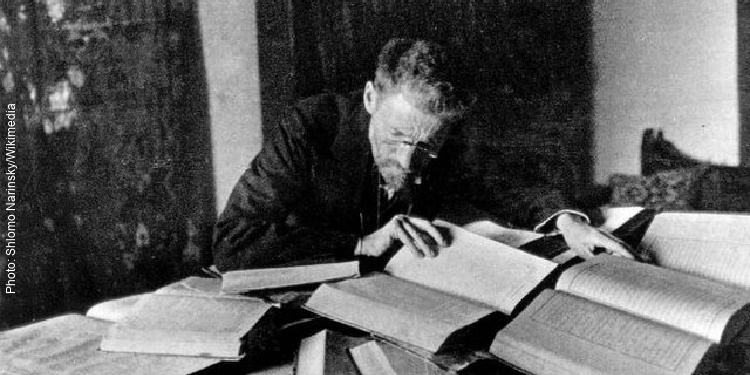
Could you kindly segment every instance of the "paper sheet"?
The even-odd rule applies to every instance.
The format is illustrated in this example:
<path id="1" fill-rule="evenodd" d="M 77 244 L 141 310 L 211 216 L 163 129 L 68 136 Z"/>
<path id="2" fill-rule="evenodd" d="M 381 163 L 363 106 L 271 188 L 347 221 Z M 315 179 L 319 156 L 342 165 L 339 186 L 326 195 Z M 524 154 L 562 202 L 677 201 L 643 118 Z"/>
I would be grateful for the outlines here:
<path id="1" fill-rule="evenodd" d="M 694 212 L 668 212 L 657 215 L 647 231 L 640 245 L 654 254 L 658 265 L 710 278 L 750 289 L 750 227 L 750 215 L 740 214 L 700 213 Z"/>
<path id="2" fill-rule="evenodd" d="M 224 358 L 239 358 L 240 339 L 255 325 L 271 306 L 259 300 L 232 298 L 148 294 L 142 297 L 138 302 L 130 315 L 118 323 L 111 327 L 101 346 L 101 350 L 181 355 L 205 356 Z"/>
<path id="3" fill-rule="evenodd" d="M 214 359 L 148 355 L 127 353 L 106 353 L 98 350 L 99 342 L 111 324 L 91 318 L 78 315 L 65 315 L 0 333 L 0 373 L 45 375 L 56 374 L 85 374 L 130 375 L 134 374 L 145 375 L 187 375 L 219 362 Z"/>
<path id="4" fill-rule="evenodd" d="M 557 288 L 604 304 L 702 336 L 715 342 L 720 340 L 725 326 L 734 312 L 750 302 L 750 293 L 742 289 L 660 267 L 613 256 L 600 255 L 576 265 L 562 274 L 557 283 Z"/>
<path id="5" fill-rule="evenodd" d="M 198 296 L 216 296 L 220 295 L 221 279 L 216 278 L 196 277 L 189 277 L 167 285 L 153 292 L 155 294 Z M 93 306 L 86 312 L 86 316 L 110 322 L 119 322 L 129 314 L 139 300 L 144 294 L 139 294 L 101 302 Z"/>
<path id="6" fill-rule="evenodd" d="M 350 349 L 351 355 L 359 371 L 363 375 L 398 375 L 391 365 L 385 354 L 378 344 L 374 341 L 370 341 L 363 344 L 361 344 Z"/>
<path id="7" fill-rule="evenodd" d="M 502 359 L 531 373 L 539 375 L 572 375 L 587 374 L 606 375 L 610 374 L 633 375 L 651 374 L 656 375 L 678 374 L 690 375 L 712 343 L 703 338 L 616 310 L 563 292 L 546 290 L 508 326 L 499 332 L 493 343 L 490 351 Z"/>
<path id="8" fill-rule="evenodd" d="M 276 289 L 298 285 L 312 284 L 358 276 L 359 272 L 359 261 L 354 261 L 327 263 L 290 267 L 228 271 L 223 276 L 223 283 L 221 287 L 222 292 L 226 294 L 232 294 L 258 290 Z"/>

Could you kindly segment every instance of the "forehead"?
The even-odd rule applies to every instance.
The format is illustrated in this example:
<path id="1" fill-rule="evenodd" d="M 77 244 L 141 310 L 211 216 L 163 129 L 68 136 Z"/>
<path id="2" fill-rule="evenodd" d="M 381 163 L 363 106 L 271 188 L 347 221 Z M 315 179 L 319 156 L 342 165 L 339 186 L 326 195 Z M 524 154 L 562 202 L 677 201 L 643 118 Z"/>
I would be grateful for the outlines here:
<path id="1" fill-rule="evenodd" d="M 381 126 L 384 130 L 397 130 L 407 133 L 433 134 L 445 126 L 447 122 L 443 119 L 435 115 L 426 113 L 416 108 L 406 99 L 402 93 L 388 96 L 381 102 L 377 112 L 377 116 L 382 122 Z"/>

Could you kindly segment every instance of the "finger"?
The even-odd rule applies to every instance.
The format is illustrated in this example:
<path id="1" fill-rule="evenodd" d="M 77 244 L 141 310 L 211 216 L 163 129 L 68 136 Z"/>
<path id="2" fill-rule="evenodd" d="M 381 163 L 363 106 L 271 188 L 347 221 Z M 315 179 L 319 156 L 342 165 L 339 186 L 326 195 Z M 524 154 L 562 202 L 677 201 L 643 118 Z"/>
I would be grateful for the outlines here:
<path id="1" fill-rule="evenodd" d="M 404 217 L 411 223 L 416 226 L 421 230 L 427 233 L 435 243 L 442 247 L 447 246 L 447 241 L 437 228 L 429 221 L 420 218 L 412 217 Z"/>
<path id="2" fill-rule="evenodd" d="M 632 259 L 634 259 L 634 257 L 631 252 L 621 245 L 616 243 L 611 247 L 605 247 L 608 254 L 621 257 Z"/>
<path id="3" fill-rule="evenodd" d="M 593 249 L 593 247 L 591 247 L 581 244 L 573 246 L 570 246 L 570 249 L 577 255 L 584 258 L 590 258 L 594 256 Z"/>
<path id="4" fill-rule="evenodd" d="M 412 252 L 415 256 L 420 257 L 424 257 L 424 254 L 415 246 L 414 241 L 411 236 L 406 229 L 402 218 L 397 218 L 395 221 L 395 227 L 396 235 L 403 245 Z"/>
<path id="5" fill-rule="evenodd" d="M 633 259 L 632 252 L 628 249 L 627 245 L 615 238 L 611 237 L 607 233 L 600 232 L 599 235 L 594 238 L 594 243 L 597 245 L 606 249 L 607 254 L 628 258 Z"/>
<path id="6" fill-rule="evenodd" d="M 416 247 L 424 254 L 433 257 L 436 255 L 436 246 L 432 246 L 424 241 L 423 235 L 419 233 L 408 217 L 404 217 L 402 222 L 402 226 L 413 240 Z"/>

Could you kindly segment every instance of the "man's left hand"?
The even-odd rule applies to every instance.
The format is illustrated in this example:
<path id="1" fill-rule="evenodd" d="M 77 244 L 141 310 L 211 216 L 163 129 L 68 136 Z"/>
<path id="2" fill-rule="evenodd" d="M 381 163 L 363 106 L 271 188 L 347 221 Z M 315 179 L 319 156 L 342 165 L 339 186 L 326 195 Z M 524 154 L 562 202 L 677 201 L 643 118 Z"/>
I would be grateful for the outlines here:
<path id="1" fill-rule="evenodd" d="M 583 219 L 576 215 L 568 214 L 562 214 L 557 219 L 557 226 L 571 250 L 577 255 L 586 258 L 591 257 L 600 253 L 595 250 L 603 250 L 603 253 L 628 258 L 634 258 L 627 245 L 610 234 L 601 230 L 589 226 Z"/>

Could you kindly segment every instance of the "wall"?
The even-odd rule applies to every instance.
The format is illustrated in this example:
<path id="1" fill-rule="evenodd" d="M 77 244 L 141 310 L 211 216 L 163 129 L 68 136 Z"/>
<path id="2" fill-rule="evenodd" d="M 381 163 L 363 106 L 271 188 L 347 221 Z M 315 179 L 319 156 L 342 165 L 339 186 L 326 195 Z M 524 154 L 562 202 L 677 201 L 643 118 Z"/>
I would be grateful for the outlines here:
<path id="1" fill-rule="evenodd" d="M 741 162 L 743 166 L 750 166 L 750 0 L 737 0 L 738 41 L 738 75 L 741 133 Z"/>
<path id="2" fill-rule="evenodd" d="M 0 294 L 0 327 L 29 321 L 65 311 L 79 311 L 100 299 L 151 289 L 188 274 L 195 274 L 206 256 L 215 215 L 203 68 L 194 6 L 190 0 L 132 0 L 113 2 L 82 0 L 0 1 L 0 68 L 2 104 L 17 103 L 20 119 L 16 136 L 16 215 L 17 219 L 16 254 L 10 257 L 0 254 L 0 265 L 15 263 L 16 294 Z M 0 285 L 6 285 L 7 272 L 0 273 Z M 2 189 L 2 202 L 10 194 Z M 3 158 L 3 169 L 8 168 L 7 159 Z"/>
<path id="3" fill-rule="evenodd" d="M 222 211 L 232 189 L 241 174 L 260 149 L 261 143 L 261 124 L 260 87 L 256 17 L 256 1 L 238 0 L 225 1 L 201 0 L 198 5 L 199 9 L 202 40 L 209 93 L 211 140 L 217 213 Z"/>
<path id="4" fill-rule="evenodd" d="M 610 173 L 640 174 L 640 141 L 643 128 L 662 128 L 667 139 L 673 141 L 678 148 L 699 159 L 736 166 L 739 162 L 739 131 L 737 69 L 737 33 L 736 0 L 671 0 L 663 1 L 641 0 L 618 1 L 608 0 L 594 0 L 592 17 L 594 33 L 593 52 L 597 77 L 594 95 L 594 117 L 595 179 L 602 183 Z"/>

